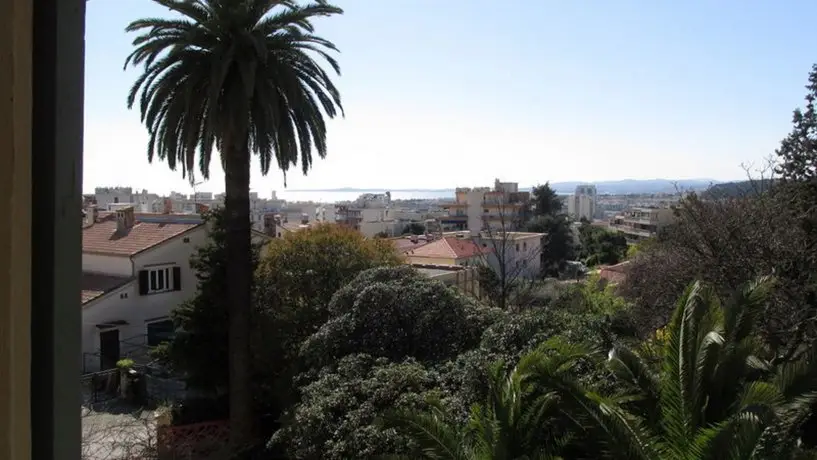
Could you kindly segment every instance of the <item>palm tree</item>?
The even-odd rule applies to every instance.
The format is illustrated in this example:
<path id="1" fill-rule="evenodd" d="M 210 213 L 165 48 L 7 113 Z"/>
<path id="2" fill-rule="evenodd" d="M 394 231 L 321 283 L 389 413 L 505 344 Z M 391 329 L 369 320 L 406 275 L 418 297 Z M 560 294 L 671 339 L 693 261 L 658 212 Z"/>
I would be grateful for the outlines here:
<path id="1" fill-rule="evenodd" d="M 540 460 L 559 459 L 558 454 L 569 440 L 559 429 L 558 397 L 552 392 L 538 393 L 529 380 L 532 361 L 523 359 L 510 373 L 504 374 L 501 363 L 497 363 L 489 369 L 489 393 L 485 404 L 472 407 L 466 426 L 460 426 L 442 407 L 437 401 L 430 401 L 431 409 L 430 413 L 402 412 L 390 413 L 383 421 L 386 427 L 396 429 L 410 437 L 417 444 L 422 455 L 438 460 L 510 460 L 535 459 Z M 575 346 L 572 351 L 584 353 L 584 349 Z M 566 351 L 562 356 L 567 362 L 571 353 Z"/>
<path id="2" fill-rule="evenodd" d="M 509 430 L 514 439 L 530 439 L 527 430 L 550 432 L 553 425 L 564 424 L 574 439 L 580 439 L 585 457 L 645 460 L 672 459 L 785 459 L 816 458 L 798 447 L 800 430 L 817 398 L 817 359 L 809 354 L 800 360 L 775 367 L 759 356 L 762 350 L 753 334 L 772 283 L 770 279 L 761 279 L 723 305 L 710 287 L 695 282 L 680 299 L 673 319 L 666 329 L 667 342 L 661 367 L 657 372 L 627 348 L 617 348 L 609 353 L 608 363 L 614 374 L 630 390 L 621 394 L 602 395 L 580 385 L 571 370 L 584 355 L 575 348 L 553 340 L 521 359 L 516 371 L 525 375 L 517 403 L 537 413 L 540 397 L 557 403 L 549 409 L 550 419 L 546 426 L 524 425 L 495 424 L 499 430 Z M 513 458 L 497 456 L 472 456 L 470 449 L 459 457 L 439 456 L 441 449 L 422 433 L 434 433 L 436 419 L 427 416 L 411 419 L 409 414 L 401 420 L 412 422 L 396 425 L 425 447 L 427 458 Z M 533 458 L 537 445 L 528 443 L 526 457 L 518 454 L 516 458 Z M 508 435 L 489 438 L 501 439 Z"/>
<path id="3" fill-rule="evenodd" d="M 313 149 L 322 159 L 327 153 L 325 117 L 333 118 L 342 112 L 339 92 L 317 60 L 322 57 L 338 75 L 338 64 L 329 53 L 337 50 L 331 42 L 314 35 L 313 18 L 341 14 L 342 10 L 322 0 L 302 6 L 292 0 L 153 0 L 181 17 L 171 19 L 149 18 L 133 21 L 125 30 L 140 33 L 133 41 L 134 49 L 124 65 L 143 66 L 142 74 L 135 82 L 128 97 L 128 108 L 138 105 L 142 120 L 149 132 L 148 161 L 157 157 L 174 170 L 180 165 L 183 176 L 191 177 L 197 166 L 204 179 L 208 179 L 212 150 L 217 147 L 225 174 L 225 203 L 228 255 L 230 380 L 230 406 L 231 438 L 234 443 L 247 440 L 252 432 L 249 345 L 250 294 L 252 281 L 249 195 L 251 155 L 258 154 L 262 174 L 267 174 L 273 162 L 284 174 L 299 161 L 305 175 L 311 166 Z"/>

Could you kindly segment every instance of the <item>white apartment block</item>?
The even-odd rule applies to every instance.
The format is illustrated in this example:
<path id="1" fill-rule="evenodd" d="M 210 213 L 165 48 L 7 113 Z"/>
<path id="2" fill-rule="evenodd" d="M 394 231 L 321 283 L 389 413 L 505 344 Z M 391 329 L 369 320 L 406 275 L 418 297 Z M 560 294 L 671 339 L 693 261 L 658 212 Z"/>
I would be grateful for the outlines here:
<path id="1" fill-rule="evenodd" d="M 592 222 L 596 215 L 597 201 L 597 191 L 595 185 L 580 185 L 576 187 L 574 194 L 567 197 L 567 207 L 568 215 L 577 220 L 585 219 Z"/>
<path id="2" fill-rule="evenodd" d="M 473 235 L 479 234 L 482 230 L 489 228 L 495 231 L 500 230 L 516 230 L 520 213 L 524 206 L 530 202 L 530 192 L 519 192 L 518 183 L 506 182 L 500 182 L 497 178 L 493 188 L 487 187 L 461 187 L 456 189 L 454 202 L 442 204 L 442 208 L 446 211 L 446 215 L 440 217 L 440 222 L 444 230 L 455 231 L 467 230 Z"/>
<path id="3" fill-rule="evenodd" d="M 674 211 L 670 208 L 632 207 L 617 215 L 610 222 L 610 228 L 618 231 L 624 234 L 629 241 L 634 242 L 644 239 L 657 236 L 658 232 L 675 221 Z"/>

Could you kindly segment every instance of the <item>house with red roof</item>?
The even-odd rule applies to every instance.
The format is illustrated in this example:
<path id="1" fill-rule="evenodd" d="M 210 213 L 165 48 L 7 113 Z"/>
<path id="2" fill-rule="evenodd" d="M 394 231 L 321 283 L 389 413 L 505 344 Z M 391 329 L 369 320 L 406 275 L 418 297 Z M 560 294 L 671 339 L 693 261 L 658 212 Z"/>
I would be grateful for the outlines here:
<path id="1" fill-rule="evenodd" d="M 494 250 L 488 247 L 484 247 L 471 239 L 452 236 L 448 236 L 411 248 L 404 252 L 408 263 L 415 265 L 447 265 L 474 266 L 484 264 L 487 256 Z"/>
<path id="2" fill-rule="evenodd" d="M 108 213 L 98 213 L 94 207 L 85 212 L 82 233 L 82 345 L 83 350 L 82 363 L 83 373 L 112 368 L 123 356 L 135 359 L 146 356 L 149 349 L 170 337 L 174 328 L 169 317 L 171 310 L 194 295 L 197 290 L 197 280 L 189 262 L 196 249 L 206 243 L 208 237 L 205 223 L 199 214 L 137 214 L 131 206 Z M 255 238 L 267 238 L 259 232 Z"/>

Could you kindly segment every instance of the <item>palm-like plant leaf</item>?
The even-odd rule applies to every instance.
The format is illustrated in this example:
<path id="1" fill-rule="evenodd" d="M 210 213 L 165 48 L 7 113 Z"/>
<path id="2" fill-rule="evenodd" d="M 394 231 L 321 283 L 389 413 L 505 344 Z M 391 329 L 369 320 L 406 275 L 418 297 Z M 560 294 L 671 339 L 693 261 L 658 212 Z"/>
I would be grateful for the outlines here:
<path id="1" fill-rule="evenodd" d="M 207 0 L 192 2 L 185 0 L 153 0 L 181 15 L 181 19 L 147 18 L 133 21 L 125 30 L 140 33 L 133 41 L 134 49 L 126 59 L 125 66 L 143 66 L 144 71 L 134 84 L 128 97 L 128 107 L 137 103 L 150 134 L 148 157 L 151 161 L 156 155 L 173 169 L 181 164 L 183 176 L 193 172 L 198 155 L 198 168 L 204 179 L 208 178 L 212 149 L 242 149 L 259 154 L 262 173 L 266 174 L 273 162 L 284 172 L 299 162 L 305 172 L 311 167 L 313 149 L 322 159 L 326 154 L 326 127 L 323 116 L 333 117 L 343 112 L 339 92 L 329 76 L 313 57 L 323 58 L 336 74 L 340 72 L 337 62 L 329 53 L 338 50 L 332 43 L 313 34 L 312 18 L 343 13 L 341 9 L 323 2 L 300 5 L 296 2 L 276 0 L 243 0 L 239 1 Z"/>

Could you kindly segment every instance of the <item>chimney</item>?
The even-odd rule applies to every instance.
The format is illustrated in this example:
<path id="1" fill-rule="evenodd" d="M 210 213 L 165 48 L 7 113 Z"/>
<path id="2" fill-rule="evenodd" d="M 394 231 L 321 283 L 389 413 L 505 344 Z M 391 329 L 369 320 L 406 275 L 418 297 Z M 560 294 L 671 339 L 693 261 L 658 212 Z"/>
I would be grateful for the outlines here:
<path id="1" fill-rule="evenodd" d="M 98 209 L 96 205 L 89 205 L 84 211 L 84 219 L 83 226 L 90 226 L 94 224 L 98 219 Z"/>
<path id="2" fill-rule="evenodd" d="M 124 208 L 116 211 L 117 233 L 127 233 L 133 226 L 135 222 L 134 208 L 132 206 L 130 207 Z"/>

